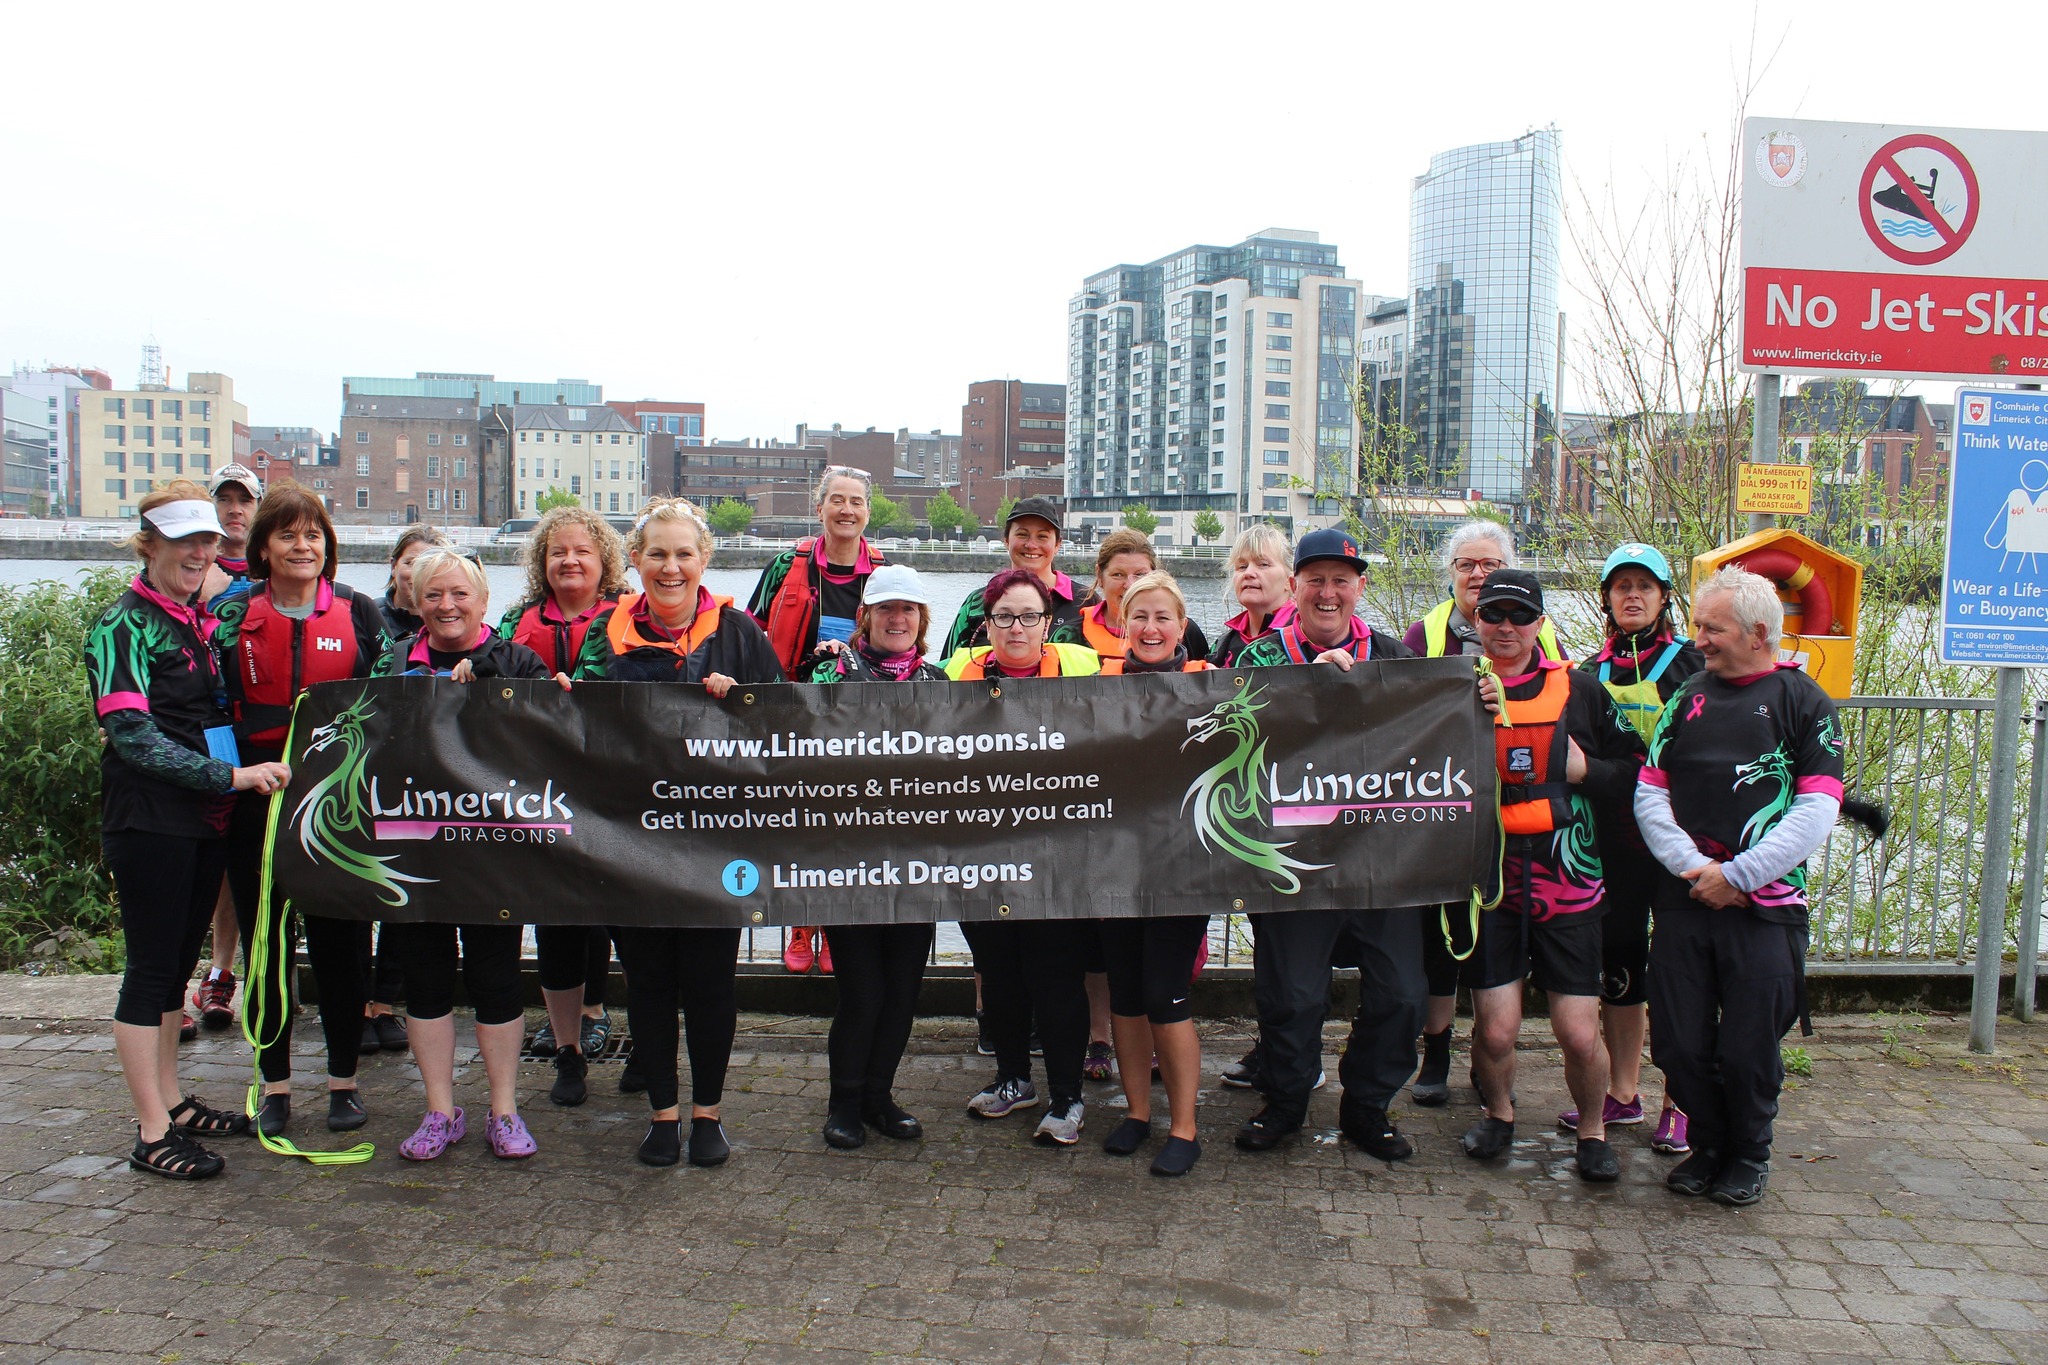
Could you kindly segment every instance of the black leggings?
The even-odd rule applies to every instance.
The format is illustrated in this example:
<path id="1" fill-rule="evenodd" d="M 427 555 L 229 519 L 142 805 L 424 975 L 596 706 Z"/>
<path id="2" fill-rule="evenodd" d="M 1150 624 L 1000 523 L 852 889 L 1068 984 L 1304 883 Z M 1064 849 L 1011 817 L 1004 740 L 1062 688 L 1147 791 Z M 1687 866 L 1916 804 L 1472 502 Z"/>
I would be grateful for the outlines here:
<path id="1" fill-rule="evenodd" d="M 627 984 L 628 1014 L 634 1056 L 647 1083 L 650 1108 L 660 1110 L 679 1105 L 678 1050 L 678 1009 L 685 1015 L 693 1104 L 707 1108 L 719 1104 L 736 1031 L 737 1011 L 734 979 L 741 931 L 737 928 L 660 928 L 617 926 L 612 931 Z"/>
<path id="2" fill-rule="evenodd" d="M 368 1000 L 385 1005 L 395 1005 L 404 999 L 404 984 L 402 935 L 406 925 L 390 922 L 383 922 L 373 926 L 375 930 L 374 953 L 371 941 L 367 938 L 363 939 L 359 957 L 360 978 L 369 984 Z"/>
<path id="3" fill-rule="evenodd" d="M 327 1047 L 329 1076 L 348 1079 L 357 1073 L 365 995 L 362 964 L 369 947 L 371 923 L 293 914 L 288 924 L 281 896 L 274 894 L 269 921 L 269 960 L 260 978 L 255 969 L 256 915 L 260 894 L 261 864 L 269 798 L 246 792 L 236 800 L 229 827 L 227 875 L 249 969 L 245 1011 L 267 1040 L 257 1049 L 261 1075 L 266 1082 L 283 1082 L 291 1077 L 291 1015 L 293 1004 L 279 982 L 292 980 L 291 959 L 299 928 L 303 927 L 309 960 L 318 988 L 320 1017 Z"/>
<path id="4" fill-rule="evenodd" d="M 1095 931 L 1091 921 L 1043 920 L 1027 922 L 1001 921 L 962 922 L 961 927 L 980 975 L 984 1017 L 1002 1077 L 1031 1078 L 1030 1039 L 1034 1017 L 1042 1046 L 1050 1100 L 1056 1104 L 1079 1100 L 1090 1019 L 1084 976 L 1087 937 Z"/>
<path id="5" fill-rule="evenodd" d="M 118 898 L 127 961 L 114 1015 L 115 1022 L 144 1027 L 161 1027 L 164 1015 L 179 1009 L 210 925 L 227 857 L 226 841 L 128 830 L 103 832 L 103 849 Z"/>
<path id="6" fill-rule="evenodd" d="M 504 1024 L 523 1018 L 523 1002 L 519 972 L 522 926 L 514 924 L 466 925 L 423 923 L 406 926 L 402 938 L 408 995 L 407 1014 L 414 1020 L 436 1020 L 453 1013 L 459 933 L 461 975 L 468 1000 L 478 1025 Z"/>
<path id="7" fill-rule="evenodd" d="M 911 1034 L 924 966 L 934 939 L 933 924 L 880 924 L 853 926 L 827 926 L 824 930 L 833 959 L 838 1002 L 829 1033 L 830 1110 L 849 1113 L 866 1103 L 890 1098 L 898 1065 Z"/>
<path id="8" fill-rule="evenodd" d="M 539 978 L 543 991 L 564 991 L 582 988 L 584 1006 L 603 1005 L 612 954 L 611 936 L 605 927 L 589 925 L 543 925 L 536 928 L 536 938 Z"/>
<path id="9" fill-rule="evenodd" d="M 1207 916 L 1107 919 L 1100 924 L 1113 1015 L 1128 1017 L 1145 1016 L 1155 1026 L 1190 1021 L 1194 965 L 1208 926 Z"/>

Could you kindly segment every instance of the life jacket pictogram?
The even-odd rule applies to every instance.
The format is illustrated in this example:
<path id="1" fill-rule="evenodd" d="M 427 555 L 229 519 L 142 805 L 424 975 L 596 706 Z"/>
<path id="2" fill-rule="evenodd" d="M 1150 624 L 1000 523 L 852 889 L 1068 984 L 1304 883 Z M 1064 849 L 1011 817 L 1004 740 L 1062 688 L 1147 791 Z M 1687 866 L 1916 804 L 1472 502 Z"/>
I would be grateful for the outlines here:
<path id="1" fill-rule="evenodd" d="M 1504 700 L 1495 720 L 1496 759 L 1503 831 L 1509 835 L 1536 835 L 1563 828 L 1571 822 L 1571 785 L 1565 780 L 1568 736 L 1563 720 L 1570 693 L 1570 669 L 1561 666 L 1546 669 L 1544 685 L 1535 698 L 1510 703 Z"/>
<path id="2" fill-rule="evenodd" d="M 1451 640 L 1450 621 L 1455 605 L 1454 599 L 1446 599 L 1428 612 L 1422 619 L 1425 657 L 1444 657 L 1448 652 Z M 1552 622 L 1546 617 L 1537 637 L 1538 650 L 1542 657 L 1563 662 L 1565 657 L 1557 640 Z"/>
<path id="3" fill-rule="evenodd" d="M 1317 656 L 1326 651 L 1307 639 L 1297 620 L 1279 627 L 1277 633 L 1281 644 L 1291 663 L 1304 664 L 1313 662 Z M 1345 647 L 1361 662 L 1371 658 L 1371 638 L 1369 633 L 1360 631 L 1354 625 L 1354 636 Z"/>
<path id="4" fill-rule="evenodd" d="M 1647 744 L 1653 735 L 1666 703 L 1656 684 L 1682 650 L 1685 642 L 1675 639 L 1666 645 L 1649 671 L 1641 674 L 1635 682 L 1616 682 L 1611 679 L 1612 656 L 1603 652 L 1597 677 L 1610 694 L 1616 706 Z"/>
<path id="5" fill-rule="evenodd" d="M 1107 603 L 1100 603 L 1082 609 L 1080 615 L 1084 643 L 1091 648 L 1106 662 L 1112 658 L 1121 659 L 1127 650 L 1127 638 L 1112 632 L 1106 621 Z"/>
<path id="6" fill-rule="evenodd" d="M 806 537 L 795 543 L 793 560 L 774 596 L 761 623 L 785 675 L 795 677 L 804 658 L 815 647 L 818 614 L 822 609 L 816 582 L 820 537 Z M 886 559 L 862 537 L 856 567 L 856 575 L 863 578 Z"/>
<path id="7" fill-rule="evenodd" d="M 251 592 L 235 640 L 233 665 L 241 692 L 234 704 L 234 719 L 242 739 L 256 748 L 282 749 L 295 701 L 303 690 L 314 683 L 347 679 L 357 675 L 358 643 L 351 604 L 354 593 L 350 588 L 323 580 L 317 588 L 314 613 L 302 622 L 277 611 L 267 586 Z"/>
<path id="8" fill-rule="evenodd" d="M 719 628 L 721 611 L 734 605 L 732 598 L 713 595 L 700 587 L 698 611 L 688 630 L 681 637 L 667 638 L 641 630 L 634 613 L 642 604 L 645 594 L 624 594 L 611 612 L 607 627 L 608 639 L 614 655 L 623 655 L 642 648 L 662 650 L 675 654 L 679 661 L 695 653 Z"/>
<path id="9" fill-rule="evenodd" d="M 517 620 L 509 636 L 511 641 L 527 647 L 540 657 L 552 671 L 567 671 L 573 667 L 582 648 L 590 626 L 597 614 L 613 603 L 615 599 L 601 596 L 587 609 L 572 619 L 563 617 L 552 596 L 527 607 Z"/>

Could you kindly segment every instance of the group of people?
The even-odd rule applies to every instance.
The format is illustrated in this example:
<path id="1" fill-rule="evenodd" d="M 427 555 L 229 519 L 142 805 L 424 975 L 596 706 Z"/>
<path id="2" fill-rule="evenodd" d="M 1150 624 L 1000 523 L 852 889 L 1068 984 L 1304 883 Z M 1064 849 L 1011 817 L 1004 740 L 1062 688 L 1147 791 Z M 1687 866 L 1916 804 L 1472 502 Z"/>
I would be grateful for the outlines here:
<path id="1" fill-rule="evenodd" d="M 1134 531 L 1107 536 L 1085 593 L 1055 565 L 1064 528 L 1049 499 L 1015 502 L 1003 528 L 1011 563 L 964 603 L 934 661 L 930 594 L 865 539 L 871 483 L 864 471 L 833 466 L 815 489 L 821 531 L 771 562 L 746 609 L 704 586 L 714 536 L 695 506 L 656 497 L 625 536 L 582 507 L 550 511 L 531 533 L 523 598 L 490 627 L 484 570 L 427 530 L 400 539 L 382 604 L 337 583 L 335 531 L 319 499 L 290 483 L 264 493 L 236 546 L 224 504 L 247 484 L 169 482 L 144 497 L 132 543 L 142 571 L 89 633 L 86 654 L 103 751 L 104 840 L 129 950 L 114 1030 L 139 1125 L 131 1165 L 168 1178 L 201 1179 L 224 1168 L 207 1142 L 251 1129 L 276 1139 L 291 1120 L 289 949 L 303 935 L 326 1039 L 330 1129 L 366 1121 L 354 1073 L 381 995 L 368 924 L 258 911 L 269 798 L 291 780 L 282 751 L 293 700 L 313 682 L 398 675 L 695 685 L 718 699 L 741 683 L 965 682 L 1292 666 L 1333 667 L 1420 655 L 1472 654 L 1494 730 L 1501 833 L 1496 862 L 1473 873 L 1490 905 L 1295 911 L 1253 917 L 1258 1043 L 1222 1077 L 1264 1098 L 1234 1136 L 1240 1149 L 1268 1151 L 1301 1128 L 1323 1073 L 1321 1040 L 1333 964 L 1359 968 L 1359 1004 L 1339 1068 L 1341 1130 L 1366 1153 L 1396 1161 L 1414 1150 L 1388 1114 L 1404 1085 L 1423 1106 L 1447 1103 L 1455 993 L 1472 992 L 1471 1077 L 1481 1108 L 1460 1144 L 1473 1159 L 1498 1158 L 1515 1137 L 1515 1048 L 1526 983 L 1545 991 L 1574 1106 L 1560 1116 L 1586 1180 L 1618 1177 L 1607 1129 L 1645 1121 L 1639 1083 L 1645 1032 L 1667 1085 L 1653 1145 L 1688 1157 L 1668 1174 L 1672 1188 L 1740 1205 L 1762 1196 L 1781 1074 L 1776 1045 L 1800 1011 L 1805 928 L 1802 863 L 1825 837 L 1841 795 L 1841 745 L 1831 703 L 1805 675 L 1776 661 L 1783 613 L 1773 584 L 1725 569 L 1695 594 L 1692 642 L 1675 625 L 1670 564 L 1650 545 L 1620 546 L 1601 573 L 1602 641 L 1575 667 L 1505 526 L 1474 521 L 1446 540 L 1448 597 L 1399 638 L 1369 628 L 1358 613 L 1370 566 L 1346 533 L 1248 526 L 1231 550 L 1228 586 L 1239 608 L 1212 647 L 1190 620 L 1183 590 Z M 1099 1048 L 1112 1049 L 1128 1106 L 1101 1144 L 1113 1156 L 1151 1148 L 1155 1175 L 1184 1175 L 1200 1158 L 1195 1102 L 1203 1061 L 1189 1001 L 1208 942 L 1205 916 L 963 923 L 976 964 L 980 1031 L 996 1073 L 965 1105 L 977 1121 L 1035 1111 L 1039 1144 L 1079 1143 Z M 620 1089 L 646 1091 L 651 1117 L 637 1157 L 650 1165 L 720 1165 L 732 1150 L 719 1113 L 736 1024 L 737 928 L 540 926 L 536 934 L 554 1104 L 579 1105 L 610 1026 L 603 995 L 615 946 L 634 1046 Z M 485 1140 L 505 1160 L 537 1150 L 516 1103 L 524 1023 L 520 925 L 384 924 L 376 949 L 402 977 L 408 1042 L 424 1082 L 426 1109 L 400 1155 L 431 1161 L 467 1135 L 454 1077 L 456 973 L 472 1009 L 488 1092 Z M 838 984 L 823 1141 L 839 1149 L 923 1133 L 894 1091 L 934 933 L 929 924 L 860 924 L 814 932 Z M 180 1089 L 176 1051 L 184 997 L 226 878 L 245 942 L 268 942 L 270 970 L 248 984 L 261 1092 L 250 1114 L 214 1108 Z M 691 1104 L 684 1128 L 679 1057 L 687 1047 Z"/>

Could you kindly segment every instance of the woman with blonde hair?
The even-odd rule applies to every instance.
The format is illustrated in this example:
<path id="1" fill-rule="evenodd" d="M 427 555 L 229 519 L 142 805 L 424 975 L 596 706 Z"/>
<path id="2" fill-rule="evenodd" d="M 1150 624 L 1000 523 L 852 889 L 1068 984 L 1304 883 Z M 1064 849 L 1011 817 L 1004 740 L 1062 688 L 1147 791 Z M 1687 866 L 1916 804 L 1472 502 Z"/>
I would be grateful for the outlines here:
<path id="1" fill-rule="evenodd" d="M 1224 623 L 1224 634 L 1206 656 L 1216 667 L 1231 668 L 1243 649 L 1294 619 L 1292 559 L 1292 546 L 1286 533 L 1271 522 L 1257 522 L 1243 528 L 1234 543 L 1227 566 L 1230 591 L 1241 610 Z"/>
<path id="2" fill-rule="evenodd" d="M 572 669 L 597 615 L 626 589 L 626 569 L 622 539 L 605 518 L 582 505 L 554 507 L 541 517 L 526 542 L 524 560 L 527 575 L 522 600 L 501 618 L 499 635 L 532 650 L 552 671 Z M 578 1106 L 587 1098 L 588 1059 L 602 1051 L 611 1031 L 605 996 L 612 950 L 610 938 L 601 925 L 537 925 L 536 938 L 539 978 L 548 1017 L 531 1042 L 535 1056 L 552 1056 L 556 1075 L 549 1097 L 557 1105 Z"/>
<path id="3" fill-rule="evenodd" d="M 87 632 L 84 653 L 95 716 L 107 736 L 101 757 L 103 847 L 119 903 L 126 959 L 113 1025 L 115 1047 L 134 1106 L 138 1134 L 128 1159 L 132 1168 L 171 1179 L 190 1180 L 216 1176 L 226 1164 L 198 1140 L 247 1132 L 246 1115 L 214 1109 L 182 1091 L 177 1074 L 177 1046 L 185 987 L 209 929 L 227 858 L 226 832 L 235 792 L 273 793 L 288 784 L 291 771 L 279 761 L 242 766 L 233 739 L 224 672 L 214 639 L 217 623 L 199 599 L 223 536 L 213 503 L 199 486 L 181 478 L 153 489 L 139 503 L 139 526 L 127 542 L 142 564 L 134 581 Z"/>
<path id="4" fill-rule="evenodd" d="M 709 525 L 694 504 L 679 498 L 657 498 L 647 505 L 626 542 L 627 553 L 644 591 L 625 593 L 592 624 L 577 668 L 578 679 L 699 685 L 713 698 L 723 698 L 735 684 L 781 682 L 785 678 L 767 636 L 752 616 L 701 585 L 715 545 Z M 686 1156 L 693 1166 L 716 1166 L 730 1157 L 730 1142 L 721 1124 L 720 1105 L 737 1023 L 735 976 L 740 929 L 723 927 L 666 927 L 621 924 L 613 930 L 625 976 L 635 1061 L 653 1111 L 637 1157 L 648 1165 L 671 1166 L 684 1156 L 678 1069 L 678 1011 L 682 1011 L 690 1059 L 692 1106 Z"/>

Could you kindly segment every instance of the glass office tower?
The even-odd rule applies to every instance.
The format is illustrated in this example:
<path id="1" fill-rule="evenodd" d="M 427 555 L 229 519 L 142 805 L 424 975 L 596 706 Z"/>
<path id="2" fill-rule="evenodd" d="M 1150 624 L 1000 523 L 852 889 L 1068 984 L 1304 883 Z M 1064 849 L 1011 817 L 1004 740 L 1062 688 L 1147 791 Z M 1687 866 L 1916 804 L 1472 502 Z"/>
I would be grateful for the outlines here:
<path id="1" fill-rule="evenodd" d="M 1490 501 L 1521 504 L 1536 443 L 1549 437 L 1556 407 L 1559 269 L 1562 229 L 1558 133 L 1545 128 L 1509 142 L 1470 145 L 1437 155 L 1414 183 L 1411 212 L 1409 345 L 1404 420 L 1412 432 L 1412 478 L 1445 489 L 1477 489 Z"/>

